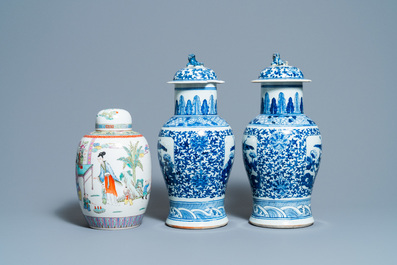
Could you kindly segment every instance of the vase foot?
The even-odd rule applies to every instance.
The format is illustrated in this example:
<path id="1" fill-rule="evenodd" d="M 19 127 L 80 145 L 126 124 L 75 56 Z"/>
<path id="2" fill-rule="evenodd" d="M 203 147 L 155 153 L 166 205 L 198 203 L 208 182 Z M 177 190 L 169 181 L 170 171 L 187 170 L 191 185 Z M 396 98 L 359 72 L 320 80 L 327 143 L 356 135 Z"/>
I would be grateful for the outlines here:
<path id="1" fill-rule="evenodd" d="M 183 229 L 210 229 L 225 226 L 228 222 L 224 207 L 224 196 L 217 198 L 190 199 L 170 197 L 170 210 L 169 215 L 166 221 L 166 225 L 172 227 Z"/>
<path id="2" fill-rule="evenodd" d="M 134 228 L 140 226 L 142 222 L 143 217 L 143 213 L 142 215 L 123 217 L 99 217 L 85 216 L 85 218 L 91 228 L 101 230 L 117 230 Z"/>
<path id="3" fill-rule="evenodd" d="M 127 227 L 122 227 L 106 228 L 102 227 L 90 226 L 89 227 L 93 229 L 100 230 L 106 230 L 110 231 L 121 230 L 131 229 L 139 227 L 142 224 L 140 224 L 136 225 Z"/>
<path id="4" fill-rule="evenodd" d="M 314 221 L 313 217 L 303 219 L 289 220 L 276 220 L 260 219 L 251 217 L 249 220 L 249 223 L 256 226 L 269 228 L 284 229 L 302 228 L 307 227 L 313 225 Z"/>
<path id="5" fill-rule="evenodd" d="M 202 222 L 188 222 L 176 221 L 168 219 L 166 221 L 166 225 L 170 227 L 182 229 L 200 230 L 201 229 L 210 229 L 222 227 L 227 225 L 228 223 L 228 219 L 226 216 L 225 218 L 218 220 Z"/>

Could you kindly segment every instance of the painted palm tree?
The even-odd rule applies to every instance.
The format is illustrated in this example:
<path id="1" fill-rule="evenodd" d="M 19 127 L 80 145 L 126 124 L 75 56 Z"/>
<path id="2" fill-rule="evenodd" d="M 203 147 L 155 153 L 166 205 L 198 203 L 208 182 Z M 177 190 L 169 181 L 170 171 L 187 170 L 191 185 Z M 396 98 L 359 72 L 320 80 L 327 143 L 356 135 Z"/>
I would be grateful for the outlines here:
<path id="1" fill-rule="evenodd" d="M 123 168 L 124 170 L 127 166 L 128 167 L 132 170 L 132 175 L 134 186 L 137 182 L 136 181 L 136 168 L 139 167 L 143 172 L 143 167 L 141 162 L 140 159 L 144 156 L 145 152 L 142 146 L 138 147 L 139 141 L 134 145 L 130 142 L 129 148 L 125 147 L 124 145 L 123 149 L 127 152 L 128 156 L 126 157 L 122 157 L 118 158 L 118 160 L 123 162 Z M 131 175 L 129 169 L 127 172 Z"/>

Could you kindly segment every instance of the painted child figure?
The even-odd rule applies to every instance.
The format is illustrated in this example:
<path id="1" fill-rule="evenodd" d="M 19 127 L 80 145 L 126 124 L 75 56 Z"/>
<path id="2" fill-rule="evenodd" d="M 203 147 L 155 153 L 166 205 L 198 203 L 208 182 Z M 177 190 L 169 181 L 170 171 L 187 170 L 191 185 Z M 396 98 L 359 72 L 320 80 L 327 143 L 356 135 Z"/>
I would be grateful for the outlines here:
<path id="1" fill-rule="evenodd" d="M 149 192 L 149 187 L 150 183 L 146 180 L 145 181 L 145 185 L 143 189 L 143 194 L 142 199 L 147 199 Z"/>
<path id="2" fill-rule="evenodd" d="M 126 185 L 123 191 L 124 195 L 124 205 L 127 205 L 129 203 L 131 205 L 133 204 L 132 195 L 131 197 L 131 192 L 127 187 Z"/>
<path id="3" fill-rule="evenodd" d="M 91 211 L 90 204 L 91 202 L 88 198 L 88 194 L 84 194 L 83 202 L 84 206 L 84 209 L 88 209 L 86 210 Z"/>

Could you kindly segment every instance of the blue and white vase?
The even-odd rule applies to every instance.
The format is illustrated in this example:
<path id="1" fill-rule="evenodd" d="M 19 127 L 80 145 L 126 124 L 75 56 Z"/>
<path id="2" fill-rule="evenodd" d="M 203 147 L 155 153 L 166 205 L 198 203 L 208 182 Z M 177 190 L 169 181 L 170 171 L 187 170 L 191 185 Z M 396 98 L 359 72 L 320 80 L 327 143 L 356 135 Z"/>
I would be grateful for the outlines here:
<path id="1" fill-rule="evenodd" d="M 303 113 L 303 83 L 312 81 L 305 78 L 298 68 L 290 66 L 281 60 L 279 54 L 275 53 L 271 66 L 262 71 L 258 79 L 251 82 L 261 83 L 261 114 L 251 121 L 244 132 L 243 143 L 243 155 L 245 167 L 250 181 L 253 195 L 253 211 L 249 220 L 252 225 L 274 228 L 294 228 L 310 226 L 314 222 L 311 209 L 311 197 L 313 186 L 319 166 L 322 152 L 321 137 L 319 129 L 316 124 Z"/>
<path id="2" fill-rule="evenodd" d="M 165 123 L 160 132 L 158 143 L 158 157 L 169 195 L 170 203 L 170 209 L 166 224 L 172 227 L 188 229 L 201 229 L 221 227 L 229 223 L 225 212 L 224 203 L 225 191 L 234 158 L 234 138 L 231 128 L 226 121 L 217 115 L 217 84 L 225 82 L 218 80 L 214 71 L 203 66 L 203 64 L 196 61 L 195 56 L 191 54 L 188 59 L 187 67 L 180 70 L 175 74 L 173 81 L 167 83 L 175 84 L 175 115 Z"/>

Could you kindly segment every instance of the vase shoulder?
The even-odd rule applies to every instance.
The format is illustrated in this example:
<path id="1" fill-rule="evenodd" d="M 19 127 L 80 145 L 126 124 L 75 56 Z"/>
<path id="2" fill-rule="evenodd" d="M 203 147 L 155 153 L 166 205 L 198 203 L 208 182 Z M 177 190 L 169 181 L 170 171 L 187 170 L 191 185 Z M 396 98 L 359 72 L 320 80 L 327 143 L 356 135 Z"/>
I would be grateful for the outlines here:
<path id="1" fill-rule="evenodd" d="M 212 128 L 221 127 L 230 127 L 229 125 L 224 119 L 217 115 L 175 115 L 169 119 L 163 126 L 163 128 L 179 127 L 192 128 L 196 127 L 203 128 L 201 127 L 209 128 L 214 127 Z"/>
<path id="2" fill-rule="evenodd" d="M 97 130 L 85 135 L 85 137 L 106 136 L 110 137 L 115 136 L 115 137 L 122 136 L 132 136 L 139 137 L 143 135 L 138 132 L 130 130 L 120 131 L 103 131 Z"/>
<path id="3" fill-rule="evenodd" d="M 315 122 L 305 115 L 304 114 L 294 115 L 273 115 L 261 114 L 257 116 L 252 120 L 251 120 L 248 126 L 279 127 L 308 127 L 317 126 Z"/>

